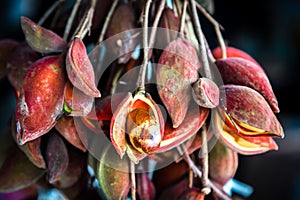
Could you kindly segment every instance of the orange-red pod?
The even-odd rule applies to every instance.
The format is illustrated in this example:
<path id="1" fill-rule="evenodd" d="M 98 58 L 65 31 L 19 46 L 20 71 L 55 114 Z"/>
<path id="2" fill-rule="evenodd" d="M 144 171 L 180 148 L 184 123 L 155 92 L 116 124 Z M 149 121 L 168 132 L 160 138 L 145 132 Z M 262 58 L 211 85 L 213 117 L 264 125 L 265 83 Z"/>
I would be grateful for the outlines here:
<path id="1" fill-rule="evenodd" d="M 18 100 L 16 108 L 16 117 L 17 141 L 22 144 L 35 139 L 47 133 L 51 128 L 55 126 L 56 119 L 61 113 L 63 108 L 65 83 L 66 83 L 62 57 L 58 56 L 48 56 L 40 59 L 33 63 L 30 68 L 26 72 L 24 78 L 20 97 Z"/>
<path id="2" fill-rule="evenodd" d="M 235 47 L 230 46 L 226 46 L 225 51 L 226 49 L 226 54 L 227 58 L 232 57 L 238 57 L 243 58 L 250 61 L 257 63 L 257 62 L 251 55 L 244 51 Z M 222 52 L 221 47 L 217 47 L 211 51 L 215 59 L 222 59 Z"/>

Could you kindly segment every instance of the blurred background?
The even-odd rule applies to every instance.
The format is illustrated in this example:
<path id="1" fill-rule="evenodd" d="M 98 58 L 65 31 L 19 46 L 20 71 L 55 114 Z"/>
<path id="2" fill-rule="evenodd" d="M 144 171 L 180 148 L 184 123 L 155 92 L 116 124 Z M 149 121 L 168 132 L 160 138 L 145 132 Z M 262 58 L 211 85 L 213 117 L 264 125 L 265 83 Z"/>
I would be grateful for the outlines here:
<path id="1" fill-rule="evenodd" d="M 281 112 L 277 115 L 283 126 L 285 133 L 285 138 L 276 140 L 279 146 L 279 150 L 275 152 L 269 152 L 264 154 L 252 156 L 240 156 L 240 164 L 235 178 L 240 181 L 248 184 L 253 187 L 254 191 L 249 199 L 261 200 L 270 199 L 285 199 L 296 200 L 300 198 L 300 107 L 298 98 L 300 89 L 300 58 L 300 1 L 292 0 L 266 0 L 262 1 L 256 0 L 247 1 L 221 0 L 215 0 L 215 10 L 214 17 L 225 29 L 223 33 L 224 38 L 229 45 L 239 48 L 247 52 L 255 58 L 263 67 L 271 82 L 274 92 L 278 99 L 279 105 Z M 0 1 L 1 14 L 0 21 L 1 26 L 0 31 L 0 38 L 10 38 L 20 40 L 24 39 L 20 26 L 20 16 L 23 15 L 37 21 L 42 14 L 54 1 L 52 0 L 45 1 L 35 0 L 9 0 L 11 1 Z M 8 81 L 5 79 L 0 81 L 0 110 L 4 115 L 1 114 L 0 127 L 1 131 L 8 121 L 11 112 L 13 112 L 15 104 L 12 99 L 14 95 Z M 210 40 L 212 49 L 217 45 L 216 40 Z M 209 35 L 208 38 L 215 38 L 215 35 Z M 207 25 L 211 30 L 211 25 Z"/>

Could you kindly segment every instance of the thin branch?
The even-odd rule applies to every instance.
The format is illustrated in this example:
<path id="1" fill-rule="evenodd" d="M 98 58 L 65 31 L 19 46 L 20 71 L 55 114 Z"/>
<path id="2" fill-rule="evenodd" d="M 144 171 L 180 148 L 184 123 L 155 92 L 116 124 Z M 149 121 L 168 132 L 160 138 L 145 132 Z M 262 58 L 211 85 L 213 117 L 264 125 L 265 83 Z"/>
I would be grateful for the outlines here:
<path id="1" fill-rule="evenodd" d="M 41 18 L 38 23 L 40 25 L 42 25 L 46 20 L 52 13 L 64 0 L 57 0 L 44 14 Z"/>
<path id="2" fill-rule="evenodd" d="M 194 174 L 192 169 L 189 169 L 189 188 L 192 188 L 193 186 L 193 182 Z"/>
<path id="3" fill-rule="evenodd" d="M 96 2 L 98 0 L 91 0 L 91 4 L 88 10 L 88 11 L 83 19 L 83 23 L 82 21 L 80 28 L 79 26 L 79 30 L 76 33 L 75 37 L 82 39 L 83 39 L 88 31 L 89 31 L 92 24 L 92 21 L 94 13 Z"/>
<path id="4" fill-rule="evenodd" d="M 209 182 L 208 175 L 209 171 L 208 164 L 208 155 L 207 138 L 207 131 L 205 123 L 202 127 L 202 147 L 200 152 L 199 153 L 201 152 L 201 155 L 200 154 L 199 157 L 201 156 L 202 171 L 202 187 L 203 187 L 201 191 L 206 195 L 208 195 L 211 191 L 211 190 L 208 183 Z"/>
<path id="5" fill-rule="evenodd" d="M 130 166 L 131 176 L 131 196 L 132 200 L 136 200 L 136 186 L 135 171 L 135 166 L 134 162 L 131 161 L 130 164 L 131 162 Z"/>
<path id="6" fill-rule="evenodd" d="M 148 45 L 148 23 L 149 11 L 151 3 L 152 0 L 147 0 L 144 10 L 143 21 L 143 41 L 144 55 L 143 62 L 141 68 L 139 72 L 138 79 L 137 83 L 140 90 L 144 90 L 145 88 L 145 79 L 146 71 L 148 63 L 149 48 Z"/>
<path id="7" fill-rule="evenodd" d="M 184 160 L 188 163 L 189 167 L 193 170 L 194 174 L 195 174 L 200 178 L 202 177 L 202 173 L 199 169 L 194 163 L 186 151 L 184 153 L 185 155 Z M 231 200 L 231 198 L 216 186 L 209 180 L 208 179 L 208 184 L 221 199 L 226 200 Z M 183 153 L 180 146 L 178 146 L 177 149 L 181 155 Z"/>
<path id="8" fill-rule="evenodd" d="M 205 44 L 205 38 L 203 33 L 202 30 L 199 18 L 197 12 L 195 0 L 190 0 L 190 4 L 192 15 L 194 25 L 195 29 L 196 35 L 199 41 L 199 45 L 200 55 L 203 65 L 204 71 L 204 75 L 211 80 L 212 76 L 209 63 L 208 60 Z"/>
<path id="9" fill-rule="evenodd" d="M 227 57 L 226 52 L 226 48 L 224 40 L 222 36 L 221 31 L 220 29 L 224 30 L 224 28 L 209 14 L 200 4 L 196 2 L 196 6 L 207 19 L 213 24 L 217 37 L 219 44 L 221 48 L 222 54 L 222 58 L 226 58 Z"/>
<path id="10" fill-rule="evenodd" d="M 102 28 L 101 33 L 98 40 L 98 44 L 102 42 L 104 39 L 105 34 L 110 21 L 113 14 L 118 4 L 119 0 L 114 0 L 114 1 L 108 13 Z"/>
<path id="11" fill-rule="evenodd" d="M 183 5 L 181 18 L 180 25 L 179 34 L 180 32 L 181 37 L 183 37 L 184 33 L 185 21 L 186 17 L 186 13 L 188 2 L 187 0 L 184 0 L 184 4 Z"/>
<path id="12" fill-rule="evenodd" d="M 155 38 L 157 30 L 157 27 L 160 20 L 162 14 L 165 7 L 166 0 L 161 0 L 160 4 L 159 5 L 158 10 L 155 17 L 151 30 L 151 33 L 149 41 L 149 48 L 152 48 L 149 50 L 148 57 L 148 62 L 151 57 L 153 49 L 154 41 L 155 43 Z"/>
<path id="13" fill-rule="evenodd" d="M 69 33 L 73 23 L 75 17 L 81 2 L 81 0 L 76 0 L 75 4 L 74 5 L 71 13 L 67 22 L 64 33 L 63 37 L 65 41 L 66 40 L 67 40 Z"/>
<path id="14" fill-rule="evenodd" d="M 50 25 L 50 26 L 52 30 L 55 26 L 59 17 L 60 17 L 61 13 L 62 10 L 66 1 L 67 0 L 61 0 L 59 6 L 58 4 L 58 8 L 57 8 L 55 13 L 53 17 Z"/>

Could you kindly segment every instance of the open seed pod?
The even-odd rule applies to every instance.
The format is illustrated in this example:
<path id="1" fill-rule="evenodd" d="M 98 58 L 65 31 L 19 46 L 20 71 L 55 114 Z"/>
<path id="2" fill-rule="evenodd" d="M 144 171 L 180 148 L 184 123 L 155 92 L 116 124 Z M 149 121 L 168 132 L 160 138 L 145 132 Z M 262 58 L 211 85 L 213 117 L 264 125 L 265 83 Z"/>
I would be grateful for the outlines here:
<path id="1" fill-rule="evenodd" d="M 127 97 L 121 102 L 117 109 L 114 113 L 111 122 L 110 135 L 112 142 L 122 159 L 125 152 L 127 148 L 127 153 L 134 162 L 137 163 L 139 159 L 136 157 L 139 156 L 141 160 L 141 158 L 154 151 L 159 148 L 164 132 L 164 120 L 161 112 L 159 108 L 155 102 L 151 98 L 150 94 L 146 94 L 142 92 L 138 92 L 133 95 L 130 93 L 128 93 Z"/>
<path id="2" fill-rule="evenodd" d="M 63 107 L 65 83 L 66 83 L 63 68 L 62 57 L 58 56 L 48 56 L 40 59 L 33 63 L 30 68 L 26 71 L 21 90 L 21 95 L 17 102 L 16 115 L 17 141 L 22 144 L 37 138 L 48 132 L 51 128 L 55 126 L 56 118 L 61 114 Z"/>
<path id="3" fill-rule="evenodd" d="M 215 62 L 222 77 L 224 84 L 233 84 L 247 86 L 252 88 L 258 91 L 269 103 L 273 111 L 277 113 L 279 112 L 278 102 L 274 93 L 271 85 L 267 76 L 262 67 L 258 64 L 242 58 L 234 57 L 229 58 L 220 59 Z"/>
<path id="4" fill-rule="evenodd" d="M 160 97 L 166 107 L 169 114 L 171 118 L 173 123 L 173 127 L 176 128 L 181 124 L 185 117 L 189 104 L 191 97 L 191 83 L 195 82 L 198 78 L 198 74 L 197 70 L 199 69 L 200 65 L 198 58 L 197 53 L 193 45 L 185 39 L 180 38 L 171 42 L 164 50 L 159 59 L 159 63 L 157 71 L 157 75 L 158 91 Z"/>
<path id="5" fill-rule="evenodd" d="M 91 62 L 88 56 L 87 51 L 85 45 L 81 39 L 77 38 L 75 38 L 71 43 L 66 58 L 66 68 L 68 77 L 73 86 L 74 86 L 83 92 L 87 95 L 93 97 L 100 97 L 101 95 L 98 89 L 97 88 L 95 81 L 95 75 L 93 67 Z"/>
<path id="6" fill-rule="evenodd" d="M 220 88 L 225 93 L 226 101 L 225 109 L 219 106 L 216 110 L 213 111 L 214 126 L 218 134 L 227 145 L 241 154 L 256 154 L 265 152 L 271 150 L 275 150 L 278 148 L 275 142 L 272 138 L 275 137 L 283 137 L 284 135 L 283 129 L 280 123 L 271 109 L 269 105 L 260 93 L 246 86 L 232 85 L 225 85 Z"/>
<path id="7" fill-rule="evenodd" d="M 27 42 L 30 47 L 36 51 L 42 53 L 49 53 L 62 52 L 67 47 L 67 43 L 58 35 L 52 31 L 48 29 L 42 27 L 34 22 L 30 19 L 26 17 L 22 16 L 21 19 L 21 26 Z"/>

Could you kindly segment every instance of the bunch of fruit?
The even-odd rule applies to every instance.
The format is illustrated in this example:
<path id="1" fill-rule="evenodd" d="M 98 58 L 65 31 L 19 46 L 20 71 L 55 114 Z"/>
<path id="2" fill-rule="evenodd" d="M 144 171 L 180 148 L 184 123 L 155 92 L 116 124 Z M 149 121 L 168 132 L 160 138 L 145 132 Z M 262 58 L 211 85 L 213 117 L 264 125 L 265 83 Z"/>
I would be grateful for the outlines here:
<path id="1" fill-rule="evenodd" d="M 43 190 L 58 189 L 65 198 L 75 199 L 89 197 L 104 199 L 217 199 L 231 199 L 230 195 L 224 192 L 223 187 L 234 176 L 238 166 L 238 154 L 251 155 L 279 149 L 274 138 L 283 138 L 284 131 L 276 116 L 279 112 L 278 103 L 267 76 L 262 67 L 255 59 L 241 49 L 225 45 L 221 33 L 222 28 L 213 17 L 213 2 L 209 0 L 149 0 L 105 1 L 89 0 L 83 1 L 77 0 L 70 10 L 61 9 L 66 1 L 57 1 L 42 18 L 38 23 L 24 16 L 20 19 L 25 41 L 16 41 L 8 38 L 0 40 L 0 72 L 1 78 L 7 77 L 14 89 L 17 102 L 15 112 L 11 118 L 10 127 L 5 130 L 14 141 L 8 148 L 9 152 L 0 169 L 0 192 L 12 192 L 30 188 L 38 193 Z M 211 50 L 202 29 L 199 17 L 200 14 L 213 24 L 220 46 Z"/>

